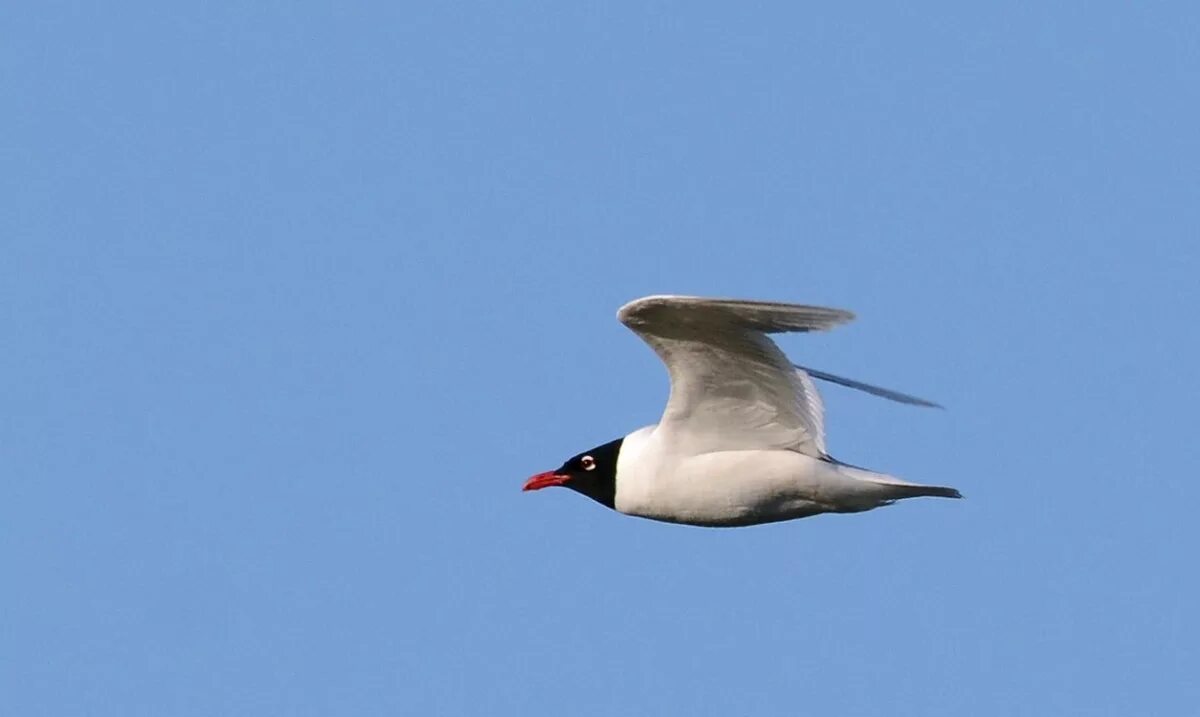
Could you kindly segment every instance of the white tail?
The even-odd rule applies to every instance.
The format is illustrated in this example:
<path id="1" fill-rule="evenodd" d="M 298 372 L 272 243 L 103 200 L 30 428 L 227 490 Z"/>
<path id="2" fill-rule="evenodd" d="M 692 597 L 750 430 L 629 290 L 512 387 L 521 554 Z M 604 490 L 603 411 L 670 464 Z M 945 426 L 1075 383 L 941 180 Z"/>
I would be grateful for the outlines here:
<path id="1" fill-rule="evenodd" d="M 837 464 L 838 471 L 849 477 L 889 488 L 889 499 L 896 499 L 928 496 L 961 499 L 962 495 L 958 490 L 950 487 L 925 485 L 908 482 L 889 475 L 875 472 L 845 464 Z"/>

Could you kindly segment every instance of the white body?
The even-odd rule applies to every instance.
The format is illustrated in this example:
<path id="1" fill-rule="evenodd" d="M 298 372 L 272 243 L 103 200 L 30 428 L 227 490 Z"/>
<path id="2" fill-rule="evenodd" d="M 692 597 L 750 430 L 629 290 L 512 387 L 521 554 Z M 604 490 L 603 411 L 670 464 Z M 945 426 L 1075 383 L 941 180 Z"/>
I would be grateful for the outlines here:
<path id="1" fill-rule="evenodd" d="M 633 301 L 621 308 L 617 317 L 640 336 L 663 360 L 671 378 L 671 394 L 660 422 L 625 436 L 617 459 L 613 507 L 623 513 L 662 521 L 707 526 L 739 526 L 805 517 L 821 513 L 865 511 L 904 498 L 925 495 L 960 497 L 954 489 L 919 485 L 836 462 L 826 452 L 822 401 L 808 372 L 793 365 L 767 334 L 776 332 L 824 330 L 853 319 L 849 312 L 813 306 L 672 296 L 654 296 Z M 921 402 L 911 397 L 835 376 L 831 379 L 906 402 Z"/>
<path id="2" fill-rule="evenodd" d="M 910 485 L 891 477 L 833 463 L 788 450 L 754 449 L 726 451 L 679 457 L 671 450 L 671 440 L 657 432 L 657 426 L 648 426 L 627 436 L 618 457 L 615 508 L 622 513 L 661 521 L 713 527 L 733 527 L 801 518 L 828 512 L 857 512 L 871 509 L 911 494 L 903 487 Z"/>

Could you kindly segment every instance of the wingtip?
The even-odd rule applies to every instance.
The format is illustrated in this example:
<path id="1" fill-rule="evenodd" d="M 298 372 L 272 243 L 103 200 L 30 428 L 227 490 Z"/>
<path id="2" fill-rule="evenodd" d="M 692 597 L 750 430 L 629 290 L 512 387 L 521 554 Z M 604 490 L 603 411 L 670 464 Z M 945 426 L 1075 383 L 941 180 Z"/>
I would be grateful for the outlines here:
<path id="1" fill-rule="evenodd" d="M 946 410 L 944 406 L 938 403 L 912 395 L 819 370 L 797 364 L 792 364 L 797 370 L 808 374 L 814 378 L 865 392 L 869 394 L 897 402 L 902 404 Z"/>

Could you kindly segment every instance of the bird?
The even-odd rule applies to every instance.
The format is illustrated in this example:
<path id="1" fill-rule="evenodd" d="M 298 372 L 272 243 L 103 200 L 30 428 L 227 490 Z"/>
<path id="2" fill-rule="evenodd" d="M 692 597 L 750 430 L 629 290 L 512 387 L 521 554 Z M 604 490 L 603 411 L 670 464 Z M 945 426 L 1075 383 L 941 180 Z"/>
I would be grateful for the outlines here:
<path id="1" fill-rule="evenodd" d="M 634 300 L 619 308 L 616 318 L 640 337 L 666 365 L 671 389 L 660 421 L 570 457 L 559 468 L 534 475 L 523 484 L 524 492 L 564 486 L 622 514 L 670 523 L 706 527 L 739 527 L 797 519 L 828 513 L 859 513 L 914 497 L 962 498 L 959 491 L 950 487 L 918 484 L 836 460 L 826 449 L 823 403 L 813 379 L 820 379 L 912 405 L 939 406 L 933 402 L 792 363 L 769 335 L 775 333 L 825 331 L 855 319 L 851 311 L 801 304 L 675 295 L 654 295 Z"/>

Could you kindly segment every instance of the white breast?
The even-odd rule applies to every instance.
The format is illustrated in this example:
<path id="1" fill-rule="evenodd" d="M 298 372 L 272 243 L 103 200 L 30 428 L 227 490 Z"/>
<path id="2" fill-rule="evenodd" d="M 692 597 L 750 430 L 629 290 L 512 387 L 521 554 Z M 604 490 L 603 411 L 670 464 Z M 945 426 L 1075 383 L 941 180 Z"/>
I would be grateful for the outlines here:
<path id="1" fill-rule="evenodd" d="M 622 513 L 669 522 L 711 526 L 737 526 L 803 517 L 835 509 L 842 479 L 835 469 L 826 462 L 789 450 L 734 450 L 679 457 L 673 453 L 670 439 L 649 426 L 631 434 L 622 445 L 617 468 L 615 508 Z"/>

